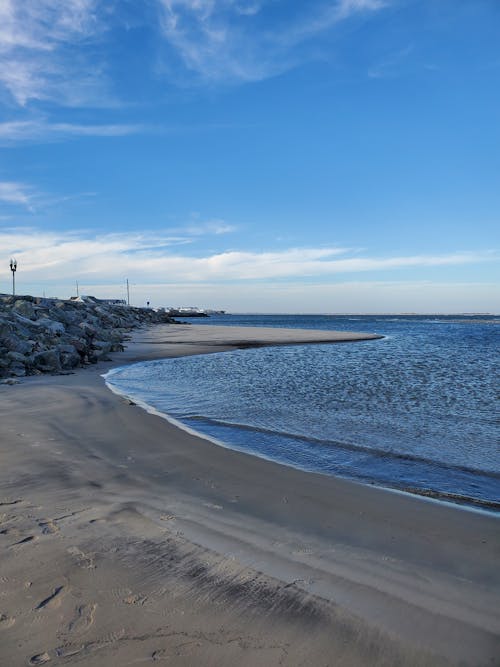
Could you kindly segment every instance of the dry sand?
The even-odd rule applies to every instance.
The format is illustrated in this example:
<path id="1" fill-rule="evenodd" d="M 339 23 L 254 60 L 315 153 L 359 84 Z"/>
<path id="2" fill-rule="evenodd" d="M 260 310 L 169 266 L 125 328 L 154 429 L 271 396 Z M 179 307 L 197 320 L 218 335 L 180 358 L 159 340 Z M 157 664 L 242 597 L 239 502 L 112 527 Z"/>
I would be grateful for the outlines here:
<path id="1" fill-rule="evenodd" d="M 485 665 L 500 664 L 500 521 L 497 517 L 329 477 L 299 471 L 235 452 L 190 435 L 109 391 L 100 375 L 112 367 L 135 360 L 207 352 L 258 344 L 324 341 L 327 333 L 266 329 L 162 325 L 135 333 L 125 352 L 114 355 L 114 362 L 84 369 L 72 375 L 28 378 L 15 386 L 0 386 L 0 666 L 9 667 L 34 664 L 107 666 L 155 663 L 179 666 L 232 666 Z"/>

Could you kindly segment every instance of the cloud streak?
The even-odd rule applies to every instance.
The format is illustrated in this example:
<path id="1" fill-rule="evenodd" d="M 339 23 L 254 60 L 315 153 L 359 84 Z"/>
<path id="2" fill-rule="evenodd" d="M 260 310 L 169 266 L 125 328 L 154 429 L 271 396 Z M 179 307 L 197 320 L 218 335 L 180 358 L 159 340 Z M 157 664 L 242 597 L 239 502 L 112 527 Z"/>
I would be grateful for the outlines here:
<path id="1" fill-rule="evenodd" d="M 84 104 L 103 96 L 102 75 L 97 65 L 97 74 L 89 74 L 96 70 L 96 64 L 91 69 L 83 54 L 83 47 L 103 29 L 98 10 L 100 4 L 95 0 L 55 0 L 1 0 L 0 5 L 0 84 L 17 104 L 23 106 L 33 100 L 49 100 L 72 106 Z"/>
<path id="2" fill-rule="evenodd" d="M 387 55 L 381 60 L 370 67 L 368 71 L 368 77 L 375 79 L 392 78 L 398 76 L 404 63 L 408 58 L 409 55 L 414 51 L 414 44 L 410 44 L 396 52 Z"/>
<path id="3" fill-rule="evenodd" d="M 268 1 L 256 2 L 245 2 L 241 0 L 157 0 L 161 9 L 160 19 L 164 37 L 186 68 L 203 80 L 214 83 L 232 83 L 261 80 L 283 72 L 310 58 L 311 54 L 306 47 L 309 40 L 320 37 L 340 23 L 359 15 L 376 12 L 384 8 L 388 3 L 381 0 L 339 0 L 332 2 L 313 0 L 297 10 L 292 11 L 283 4 Z M 268 12 L 273 12 L 273 30 L 262 20 Z"/>
<path id="4" fill-rule="evenodd" d="M 0 123 L 0 145 L 5 145 L 43 141 L 59 141 L 65 139 L 79 137 L 118 137 L 130 135 L 148 131 L 144 125 L 136 124 L 90 124 L 60 123 L 49 122 L 45 120 L 19 120 Z"/>
<path id="5" fill-rule="evenodd" d="M 171 234 L 167 231 L 163 234 L 142 232 L 118 234 L 108 234 L 91 237 L 77 233 L 65 234 L 34 229 L 4 229 L 0 234 L 0 246 L 9 254 L 15 254 L 27 281 L 54 281 L 57 272 L 57 279 L 64 282 L 79 277 L 90 282 L 119 282 L 126 276 L 135 281 L 145 283 L 177 282 L 199 284 L 206 282 L 228 281 L 257 282 L 265 280 L 291 280 L 359 273 L 376 273 L 381 271 L 436 267 L 445 267 L 487 262 L 497 258 L 497 254 L 490 252 L 452 252 L 447 254 L 379 257 L 358 257 L 346 248 L 291 248 L 275 252 L 222 252 L 204 256 L 193 256 L 179 252 L 175 247 L 190 242 L 189 237 Z M 4 196 L 22 200 L 23 190 L 5 189 Z"/>
<path id="6" fill-rule="evenodd" d="M 24 183 L 9 181 L 2 181 L 0 184 L 0 202 L 9 205 L 20 206 L 32 212 L 34 209 L 33 205 L 34 193 L 32 187 Z"/>
<path id="7" fill-rule="evenodd" d="M 161 35 L 176 63 L 166 71 L 171 80 L 186 83 L 186 71 L 205 82 L 216 83 L 236 83 L 261 80 L 283 72 L 317 55 L 317 39 L 327 35 L 329 39 L 323 46 L 331 51 L 332 41 L 329 32 L 338 24 L 356 17 L 378 13 L 390 0 L 312 0 L 292 9 L 284 1 L 268 0 L 151 0 L 151 6 L 157 8 L 157 21 L 151 20 L 155 14 L 140 5 L 134 10 L 137 23 Z M 0 0 L 0 93 L 16 105 L 25 107 L 32 103 L 49 102 L 68 107 L 116 107 L 117 102 L 110 93 L 110 81 L 107 74 L 109 51 L 102 47 L 113 41 L 115 28 L 120 27 L 120 13 L 114 11 L 115 2 L 105 3 L 93 0 Z M 180 74 L 179 62 L 183 65 L 184 74 Z"/>
<path id="8" fill-rule="evenodd" d="M 237 228 L 233 225 L 231 225 L 220 219 L 215 219 L 204 222 L 198 222 L 190 224 L 179 230 L 194 236 L 200 236 L 208 234 L 222 235 L 234 232 Z"/>

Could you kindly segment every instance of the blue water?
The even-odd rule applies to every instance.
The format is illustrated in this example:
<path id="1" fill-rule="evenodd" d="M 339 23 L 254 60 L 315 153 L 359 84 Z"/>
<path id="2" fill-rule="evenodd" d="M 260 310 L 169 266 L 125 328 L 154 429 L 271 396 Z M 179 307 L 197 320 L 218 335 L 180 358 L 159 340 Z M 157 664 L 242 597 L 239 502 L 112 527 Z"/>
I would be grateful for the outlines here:
<path id="1" fill-rule="evenodd" d="M 386 337 L 380 340 L 340 344 L 304 345 L 250 349 L 135 364 L 112 371 L 105 380 L 117 390 L 170 415 L 194 429 L 229 446 L 310 471 L 346 477 L 383 486 L 500 509 L 500 454 L 498 423 L 495 419 L 500 317 L 351 316 L 222 316 L 192 321 L 204 325 L 269 326 L 378 333 Z"/>

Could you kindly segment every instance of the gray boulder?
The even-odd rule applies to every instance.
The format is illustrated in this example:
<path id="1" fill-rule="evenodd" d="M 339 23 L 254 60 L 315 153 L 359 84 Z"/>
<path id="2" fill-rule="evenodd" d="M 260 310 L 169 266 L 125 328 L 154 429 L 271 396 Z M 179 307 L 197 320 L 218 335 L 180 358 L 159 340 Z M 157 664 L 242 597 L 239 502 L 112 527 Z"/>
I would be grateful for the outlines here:
<path id="1" fill-rule="evenodd" d="M 34 320 L 36 317 L 36 313 L 35 309 L 33 305 L 30 301 L 24 300 L 18 300 L 14 303 L 13 310 L 19 314 L 29 319 Z"/>
<path id="2" fill-rule="evenodd" d="M 6 356 L 8 360 L 19 362 L 23 364 L 23 366 L 26 362 L 26 356 L 23 354 L 19 352 L 13 351 L 9 351 Z"/>
<path id="3" fill-rule="evenodd" d="M 62 369 L 72 369 L 76 367 L 80 364 L 81 359 L 80 355 L 74 345 L 68 344 L 57 345 L 57 350 L 59 354 L 60 361 Z"/>
<path id="4" fill-rule="evenodd" d="M 49 318 L 44 317 L 37 321 L 48 332 L 53 334 L 60 335 L 65 332 L 65 325 L 61 322 L 49 319 Z"/>
<path id="5" fill-rule="evenodd" d="M 57 372 L 61 371 L 61 363 L 59 353 L 57 349 L 51 349 L 35 353 L 31 360 L 31 364 L 43 372 Z"/>
<path id="6" fill-rule="evenodd" d="M 27 370 L 25 364 L 21 362 L 15 361 L 9 365 L 9 372 L 11 376 L 18 377 L 23 377 L 27 374 Z"/>

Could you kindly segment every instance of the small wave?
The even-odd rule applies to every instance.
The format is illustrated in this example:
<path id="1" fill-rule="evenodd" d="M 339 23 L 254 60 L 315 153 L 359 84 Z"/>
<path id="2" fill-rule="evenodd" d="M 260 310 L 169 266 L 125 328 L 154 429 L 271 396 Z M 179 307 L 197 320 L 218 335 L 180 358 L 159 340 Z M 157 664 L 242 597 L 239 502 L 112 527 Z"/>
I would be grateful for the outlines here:
<path id="1" fill-rule="evenodd" d="M 195 422 L 218 428 L 234 429 L 251 433 L 263 434 L 282 439 L 288 439 L 311 445 L 363 454 L 379 459 L 401 461 L 431 466 L 435 469 L 439 469 L 443 471 L 454 471 L 493 479 L 500 480 L 500 472 L 486 471 L 478 468 L 448 464 L 438 460 L 406 453 L 397 452 L 390 450 L 337 441 L 327 440 L 310 436 L 306 437 L 298 434 L 228 421 L 215 419 L 200 415 L 184 415 L 177 419 Z"/>
<path id="2" fill-rule="evenodd" d="M 438 500 L 447 501 L 460 504 L 477 506 L 483 509 L 498 511 L 500 511 L 500 502 L 482 499 L 466 495 L 455 493 L 438 491 L 431 489 L 423 489 L 415 487 L 401 487 L 399 490 L 409 493 L 426 497 Z"/>

